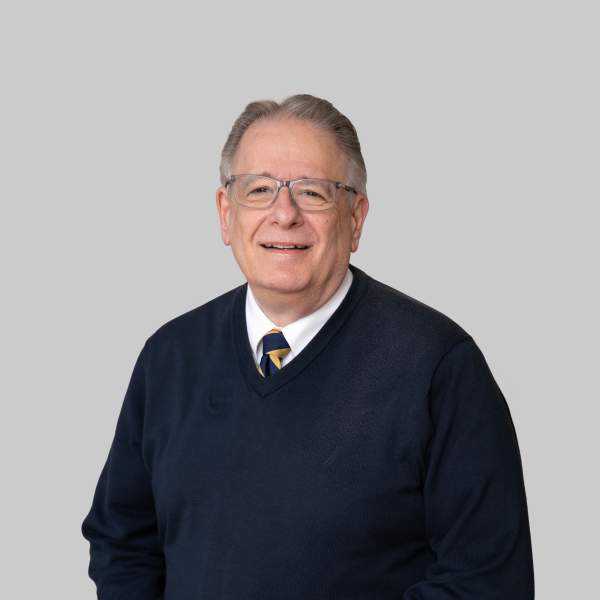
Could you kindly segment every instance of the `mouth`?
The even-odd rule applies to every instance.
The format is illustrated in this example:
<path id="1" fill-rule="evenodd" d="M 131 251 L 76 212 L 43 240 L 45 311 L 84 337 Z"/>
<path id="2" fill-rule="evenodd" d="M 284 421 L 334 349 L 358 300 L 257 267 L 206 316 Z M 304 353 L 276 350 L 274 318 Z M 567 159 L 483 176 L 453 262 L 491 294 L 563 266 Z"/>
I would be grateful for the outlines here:
<path id="1" fill-rule="evenodd" d="M 274 242 L 272 243 L 261 243 L 260 245 L 269 252 L 283 254 L 298 254 L 303 252 L 309 249 L 311 247 L 309 245 L 299 244 L 292 244 L 281 242 Z"/>

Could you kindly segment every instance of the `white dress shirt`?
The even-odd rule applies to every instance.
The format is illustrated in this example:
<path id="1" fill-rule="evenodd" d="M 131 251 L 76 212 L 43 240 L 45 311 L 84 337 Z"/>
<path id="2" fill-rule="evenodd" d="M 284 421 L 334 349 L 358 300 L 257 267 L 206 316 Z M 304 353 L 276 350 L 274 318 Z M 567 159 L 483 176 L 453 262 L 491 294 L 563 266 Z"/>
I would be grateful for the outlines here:
<path id="1" fill-rule="evenodd" d="M 318 332 L 341 303 L 346 295 L 351 285 L 353 277 L 352 272 L 348 269 L 343 281 L 328 301 L 315 311 L 283 327 L 275 325 L 264 313 L 257 302 L 249 284 L 247 290 L 245 309 L 248 334 L 250 345 L 254 352 L 255 363 L 259 366 L 262 356 L 262 337 L 274 328 L 281 330 L 290 347 L 290 351 L 282 360 L 282 367 L 295 358 Z"/>

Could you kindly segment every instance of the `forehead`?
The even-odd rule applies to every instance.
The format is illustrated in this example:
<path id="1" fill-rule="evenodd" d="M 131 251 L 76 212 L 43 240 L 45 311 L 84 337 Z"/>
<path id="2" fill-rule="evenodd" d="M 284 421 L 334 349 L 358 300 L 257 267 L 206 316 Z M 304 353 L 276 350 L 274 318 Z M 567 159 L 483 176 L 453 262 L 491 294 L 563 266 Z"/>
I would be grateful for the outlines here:
<path id="1" fill-rule="evenodd" d="M 284 118 L 259 121 L 250 126 L 243 135 L 234 158 L 232 168 L 232 173 L 268 173 L 276 178 L 285 179 L 309 176 L 331 179 L 343 179 L 345 175 L 346 159 L 340 151 L 333 135 L 308 122 L 296 119 Z"/>

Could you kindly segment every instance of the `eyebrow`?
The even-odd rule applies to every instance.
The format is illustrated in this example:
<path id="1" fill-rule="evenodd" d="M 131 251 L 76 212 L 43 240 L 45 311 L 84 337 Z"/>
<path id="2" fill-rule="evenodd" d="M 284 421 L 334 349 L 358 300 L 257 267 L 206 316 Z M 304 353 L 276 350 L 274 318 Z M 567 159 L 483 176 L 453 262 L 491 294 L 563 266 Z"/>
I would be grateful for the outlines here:
<path id="1" fill-rule="evenodd" d="M 264 171 L 260 173 L 257 175 L 270 177 L 274 179 L 279 179 L 273 175 L 269 172 L 268 171 Z M 311 176 L 305 175 L 304 174 L 300 176 L 293 179 L 309 179 L 316 178 Z"/>

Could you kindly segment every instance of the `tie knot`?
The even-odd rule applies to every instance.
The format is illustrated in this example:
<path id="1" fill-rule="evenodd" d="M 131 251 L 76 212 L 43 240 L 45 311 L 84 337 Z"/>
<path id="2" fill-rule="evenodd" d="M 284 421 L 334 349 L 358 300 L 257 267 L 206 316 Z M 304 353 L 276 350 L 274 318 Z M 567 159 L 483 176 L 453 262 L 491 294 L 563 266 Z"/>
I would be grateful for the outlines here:
<path id="1" fill-rule="evenodd" d="M 273 328 L 262 338 L 263 346 L 263 355 L 260 364 L 259 370 L 264 377 L 269 376 L 282 368 L 282 359 L 289 353 L 291 349 L 284 336 L 281 330 Z"/>
<path id="2" fill-rule="evenodd" d="M 276 350 L 289 349 L 290 347 L 280 329 L 271 329 L 263 338 L 263 352 L 266 353 Z"/>

